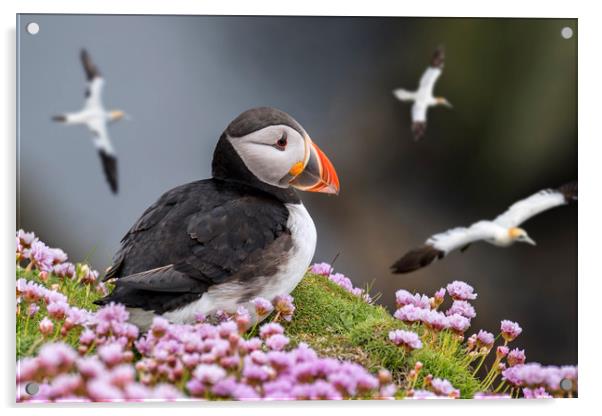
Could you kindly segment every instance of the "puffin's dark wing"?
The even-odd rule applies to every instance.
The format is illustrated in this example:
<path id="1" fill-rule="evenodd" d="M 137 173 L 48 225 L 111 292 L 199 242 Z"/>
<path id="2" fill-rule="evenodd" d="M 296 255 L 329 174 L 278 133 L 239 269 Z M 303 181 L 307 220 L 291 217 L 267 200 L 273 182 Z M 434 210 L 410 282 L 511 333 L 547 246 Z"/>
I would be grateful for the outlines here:
<path id="1" fill-rule="evenodd" d="M 100 77 L 101 75 L 96 66 L 92 61 L 90 56 L 86 49 L 81 49 L 80 55 L 81 61 L 88 81 L 92 81 L 95 77 Z"/>
<path id="2" fill-rule="evenodd" d="M 115 156 L 108 153 L 101 149 L 100 148 L 98 152 L 101 159 L 102 164 L 104 173 L 106 178 L 113 193 L 117 193 L 118 189 L 117 160 Z"/>
<path id="3" fill-rule="evenodd" d="M 155 292 L 196 292 L 199 288 L 198 282 L 181 272 L 175 270 L 172 264 L 163 267 L 123 277 L 119 281 L 119 286 L 121 287 L 152 291 Z"/>
<path id="4" fill-rule="evenodd" d="M 101 305 L 111 301 L 121 302 L 127 306 L 153 310 L 159 314 L 182 306 L 201 296 L 210 286 L 232 280 L 249 282 L 249 288 L 253 286 L 251 278 L 261 276 L 268 276 L 277 272 L 282 253 L 290 249 L 292 245 L 290 233 L 286 226 L 289 212 L 282 203 L 258 193 L 252 194 L 236 192 L 233 185 L 216 184 L 213 180 L 196 182 L 170 191 L 147 211 L 124 238 L 122 247 L 115 257 L 115 264 L 107 273 L 108 278 L 118 278 L 115 291 L 100 301 Z"/>

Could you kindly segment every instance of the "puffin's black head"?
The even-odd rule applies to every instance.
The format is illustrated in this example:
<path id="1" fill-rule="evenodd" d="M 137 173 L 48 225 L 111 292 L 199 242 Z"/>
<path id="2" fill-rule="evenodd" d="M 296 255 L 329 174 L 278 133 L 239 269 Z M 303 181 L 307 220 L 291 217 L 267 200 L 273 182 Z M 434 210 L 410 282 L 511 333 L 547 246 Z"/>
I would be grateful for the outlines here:
<path id="1" fill-rule="evenodd" d="M 261 107 L 245 111 L 232 121 L 221 136 L 214 153 L 212 166 L 214 178 L 236 180 L 252 184 L 257 182 L 284 189 L 291 187 L 306 191 L 337 194 L 339 190 L 339 183 L 337 175 L 332 164 L 322 151 L 315 145 L 300 124 L 285 112 L 270 107 Z"/>

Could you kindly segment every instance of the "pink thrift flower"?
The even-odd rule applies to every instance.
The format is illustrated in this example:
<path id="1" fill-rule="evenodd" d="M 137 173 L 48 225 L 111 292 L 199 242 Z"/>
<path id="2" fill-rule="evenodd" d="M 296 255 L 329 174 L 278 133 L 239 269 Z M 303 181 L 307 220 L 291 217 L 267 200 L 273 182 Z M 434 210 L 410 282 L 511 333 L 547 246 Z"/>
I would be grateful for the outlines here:
<path id="1" fill-rule="evenodd" d="M 526 387 L 522 389 L 524 397 L 524 398 L 529 399 L 541 399 L 554 398 L 550 394 L 546 392 L 545 388 L 541 387 L 532 389 Z"/>
<path id="2" fill-rule="evenodd" d="M 451 297 L 455 300 L 473 300 L 477 298 L 477 294 L 472 292 L 474 291 L 473 287 L 466 283 L 461 281 L 455 281 L 447 285 L 447 291 Z"/>
<path id="3" fill-rule="evenodd" d="M 453 314 L 447 317 L 449 325 L 450 329 L 451 329 L 458 334 L 463 334 L 470 326 L 470 320 L 467 318 L 459 314 Z"/>
<path id="4" fill-rule="evenodd" d="M 61 320 L 62 319 L 66 316 L 68 309 L 69 311 L 69 306 L 66 302 L 58 301 L 60 302 L 56 302 L 50 303 L 47 307 L 47 309 L 49 316 L 55 319 Z"/>
<path id="5" fill-rule="evenodd" d="M 496 352 L 496 357 L 501 360 L 503 358 L 507 356 L 509 352 L 509 348 L 506 346 L 498 346 Z"/>
<path id="6" fill-rule="evenodd" d="M 77 368 L 79 372 L 84 378 L 89 379 L 99 377 L 106 373 L 106 368 L 104 364 L 95 356 L 87 356 L 78 359 L 76 363 Z"/>
<path id="7" fill-rule="evenodd" d="M 28 316 L 33 317 L 39 310 L 40 309 L 38 305 L 34 303 L 33 303 L 29 305 L 28 308 L 27 312 Z"/>
<path id="8" fill-rule="evenodd" d="M 77 357 L 77 353 L 71 347 L 64 343 L 60 342 L 44 344 L 40 349 L 38 356 L 38 363 L 43 370 L 45 371 L 47 375 L 53 375 L 57 373 L 71 368 Z"/>
<path id="9" fill-rule="evenodd" d="M 476 317 L 476 313 L 474 309 L 471 304 L 466 301 L 462 300 L 455 300 L 450 308 L 446 311 L 446 315 L 458 314 L 470 319 L 474 318 Z"/>
<path id="10" fill-rule="evenodd" d="M 517 348 L 515 348 L 508 353 L 507 360 L 509 366 L 512 367 L 517 365 L 524 364 L 526 360 L 526 356 L 524 350 L 520 350 Z"/>
<path id="11" fill-rule="evenodd" d="M 123 347 L 118 343 L 115 342 L 113 343 L 103 345 L 98 348 L 98 355 L 103 362 L 109 366 L 114 366 L 122 362 L 124 357 Z"/>
<path id="12" fill-rule="evenodd" d="M 431 305 L 430 304 L 430 299 L 426 295 L 416 294 L 412 294 L 406 290 L 400 289 L 395 293 L 396 299 L 396 304 L 397 308 L 401 308 L 407 305 L 412 305 L 419 308 L 429 310 Z"/>
<path id="13" fill-rule="evenodd" d="M 276 323 L 270 323 L 262 325 L 259 331 L 260 337 L 265 340 L 266 339 L 276 334 L 282 334 L 284 333 L 284 329 L 280 324 Z"/>
<path id="14" fill-rule="evenodd" d="M 433 310 L 428 310 L 430 311 L 425 311 L 422 317 L 422 321 L 427 325 L 433 329 L 438 331 L 449 327 L 449 321 L 447 317 L 441 312 Z"/>
<path id="15" fill-rule="evenodd" d="M 437 291 L 436 291 L 432 299 L 431 300 L 431 307 L 432 309 L 436 309 L 443 303 L 445 296 L 446 290 L 445 288 L 441 288 Z"/>
<path id="16" fill-rule="evenodd" d="M 271 336 L 265 341 L 267 347 L 272 350 L 280 351 L 284 349 L 289 342 L 289 338 L 281 334 L 275 334 Z"/>
<path id="17" fill-rule="evenodd" d="M 112 385 L 122 388 L 135 381 L 135 371 L 134 367 L 128 364 L 119 364 L 110 370 L 110 372 L 108 375 L 110 381 Z"/>
<path id="18" fill-rule="evenodd" d="M 485 347 L 489 349 L 493 346 L 495 339 L 494 335 L 493 334 L 483 330 L 479 330 L 478 334 L 477 335 L 477 346 L 480 348 Z"/>
<path id="19" fill-rule="evenodd" d="M 295 310 L 295 307 L 293 303 L 294 299 L 291 295 L 278 295 L 274 300 L 274 306 L 275 310 L 279 313 L 282 318 L 288 321 L 290 321 Z"/>
<path id="20" fill-rule="evenodd" d="M 38 240 L 32 241 L 31 247 L 29 253 L 29 258 L 33 266 L 39 270 L 48 272 L 52 270 L 54 256 L 50 249 L 42 242 Z"/>
<path id="21" fill-rule="evenodd" d="M 410 331 L 398 330 L 390 331 L 388 335 L 390 340 L 396 345 L 404 347 L 405 349 L 409 351 L 422 348 L 422 343 L 419 336 L 415 333 Z"/>
<path id="22" fill-rule="evenodd" d="M 503 337 L 506 342 L 510 342 L 517 338 L 521 334 L 522 330 L 518 323 L 507 320 L 501 320 L 501 332 Z"/>
<path id="23" fill-rule="evenodd" d="M 259 297 L 257 297 L 250 302 L 255 306 L 255 311 L 258 317 L 264 317 L 268 315 L 272 312 L 273 308 L 273 306 L 271 302 L 263 298 Z"/>
<path id="24" fill-rule="evenodd" d="M 193 373 L 193 377 L 201 383 L 207 385 L 213 385 L 227 376 L 226 371 L 221 367 L 217 365 L 206 365 L 202 364 L 197 366 Z"/>
<path id="25" fill-rule="evenodd" d="M 237 310 L 237 311 L 234 318 L 236 322 L 238 329 L 239 333 L 244 333 L 250 326 L 251 318 L 249 313 L 247 309 L 242 306 L 240 306 Z"/>
<path id="26" fill-rule="evenodd" d="M 47 317 L 45 317 L 40 321 L 39 325 L 39 329 L 43 336 L 48 336 L 53 333 L 54 326 L 53 322 Z"/>
<path id="27" fill-rule="evenodd" d="M 101 402 L 105 401 L 109 402 L 121 399 L 123 398 L 123 393 L 118 387 L 114 386 L 110 383 L 108 379 L 102 378 L 97 378 L 90 380 L 87 384 L 87 391 L 90 397 L 95 401 Z"/>
<path id="28" fill-rule="evenodd" d="M 411 323 L 421 321 L 426 312 L 426 310 L 415 306 L 411 304 L 407 304 L 396 311 L 394 315 L 395 318 L 407 323 Z"/>
<path id="29" fill-rule="evenodd" d="M 159 317 L 154 317 L 150 329 L 153 335 L 154 336 L 158 338 L 162 337 L 167 331 L 170 322 L 163 318 Z"/>
<path id="30" fill-rule="evenodd" d="M 54 265 L 53 268 L 53 274 L 59 277 L 72 279 L 75 275 L 75 267 L 73 264 L 68 262 L 64 262 L 64 263 Z"/>
<path id="31" fill-rule="evenodd" d="M 436 394 L 430 391 L 426 390 L 416 389 L 418 390 L 411 390 L 408 394 L 407 398 L 410 399 L 420 400 L 427 399 L 433 399 L 438 398 Z"/>
<path id="32" fill-rule="evenodd" d="M 311 272 L 315 274 L 323 275 L 324 276 L 328 276 L 332 273 L 333 269 L 331 265 L 323 262 L 324 263 L 317 263 L 312 265 L 310 269 Z"/>
<path id="33" fill-rule="evenodd" d="M 63 263 L 68 259 L 67 255 L 64 251 L 59 248 L 50 248 L 49 250 L 52 257 L 52 263 L 53 265 L 57 265 Z"/>
<path id="34" fill-rule="evenodd" d="M 460 395 L 460 391 L 454 388 L 452 384 L 447 380 L 438 378 L 434 378 L 431 382 L 431 387 L 435 393 L 441 396 L 447 396 L 453 398 L 458 398 Z"/>
<path id="35" fill-rule="evenodd" d="M 36 235 L 32 232 L 26 232 L 21 229 L 17 231 L 17 239 L 20 245 L 21 244 L 23 247 L 28 248 L 36 239 Z"/>

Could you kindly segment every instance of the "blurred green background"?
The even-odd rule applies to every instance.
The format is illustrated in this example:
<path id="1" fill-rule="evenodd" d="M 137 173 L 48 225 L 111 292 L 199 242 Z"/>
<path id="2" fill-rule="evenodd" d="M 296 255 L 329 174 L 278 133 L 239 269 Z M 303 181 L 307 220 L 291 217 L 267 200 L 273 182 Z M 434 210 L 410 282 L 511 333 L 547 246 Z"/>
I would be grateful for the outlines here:
<path id="1" fill-rule="evenodd" d="M 340 253 L 335 267 L 359 285 L 371 283 L 374 291 L 384 294 L 378 301 L 392 308 L 396 288 L 430 293 L 454 279 L 466 280 L 479 292 L 473 329 L 498 330 L 500 319 L 518 320 L 525 330 L 515 345 L 526 348 L 528 359 L 548 364 L 577 363 L 577 206 L 551 210 L 524 224 L 538 246 L 519 245 L 504 250 L 480 243 L 412 275 L 390 275 L 391 263 L 432 234 L 499 214 L 516 200 L 547 187 L 557 186 L 577 178 L 577 19 L 498 19 L 154 16 L 20 15 L 18 28 L 19 124 L 19 170 L 18 227 L 35 231 L 48 244 L 64 248 L 74 260 L 87 259 L 101 271 L 108 266 L 123 234 L 152 202 L 171 187 L 210 175 L 211 152 L 224 127 L 243 110 L 267 104 L 292 114 L 333 161 L 341 181 L 341 196 L 302 195 L 319 231 L 315 261 L 329 261 Z M 66 127 L 49 122 L 52 114 L 78 109 L 83 104 L 84 78 L 77 53 L 86 46 L 107 80 L 104 99 L 107 108 L 124 108 L 134 119 L 113 125 L 109 131 L 120 158 L 120 195 L 110 195 L 88 133 L 83 127 Z M 434 92 L 449 99 L 455 108 L 430 109 L 426 138 L 417 144 L 411 138 L 410 105 L 396 101 L 391 91 L 399 86 L 413 90 L 437 45 L 444 43 L 448 60 Z M 23 27 L 32 20 L 40 24 L 39 35 L 28 35 Z M 575 35 L 564 40 L 560 30 L 569 25 Z"/>

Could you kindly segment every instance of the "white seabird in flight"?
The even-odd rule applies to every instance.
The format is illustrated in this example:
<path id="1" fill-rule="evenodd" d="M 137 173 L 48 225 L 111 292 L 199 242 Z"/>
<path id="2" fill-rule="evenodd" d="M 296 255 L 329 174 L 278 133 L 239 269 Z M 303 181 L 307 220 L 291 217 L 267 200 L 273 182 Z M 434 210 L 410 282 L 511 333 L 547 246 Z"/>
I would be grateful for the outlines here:
<path id="1" fill-rule="evenodd" d="M 520 242 L 535 245 L 534 241 L 529 237 L 526 231 L 518 226 L 532 217 L 542 212 L 558 206 L 564 205 L 577 200 L 577 181 L 563 185 L 556 189 L 545 189 L 515 203 L 505 212 L 497 217 L 493 221 L 483 220 L 477 222 L 468 227 L 459 227 L 431 236 L 424 245 L 408 252 L 391 267 L 393 273 L 408 273 L 427 266 L 436 260 L 444 257 L 452 251 L 457 249 L 466 250 L 470 244 L 481 240 L 496 246 L 503 247 L 509 246 L 516 242 Z"/>
<path id="2" fill-rule="evenodd" d="M 67 113 L 52 117 L 54 121 L 72 125 L 79 124 L 86 125 L 94 135 L 93 142 L 98 151 L 106 178 L 113 193 L 117 193 L 118 187 L 117 162 L 117 157 L 107 132 L 107 123 L 129 117 L 121 110 L 113 110 L 107 111 L 103 106 L 101 98 L 102 90 L 105 82 L 97 68 L 92 61 L 87 51 L 83 48 L 80 55 L 82 63 L 87 79 L 87 88 L 85 94 L 86 100 L 83 108 L 79 112 Z"/>
<path id="3" fill-rule="evenodd" d="M 430 65 L 423 74 L 419 82 L 419 85 L 416 91 L 409 91 L 400 88 L 393 91 L 394 96 L 402 101 L 413 101 L 412 112 L 412 130 L 415 142 L 419 140 L 425 135 L 426 127 L 427 111 L 429 107 L 440 105 L 446 106 L 452 108 L 451 104 L 445 98 L 433 96 L 434 85 L 441 74 L 444 64 L 445 56 L 443 47 L 439 46 L 434 53 Z"/>

